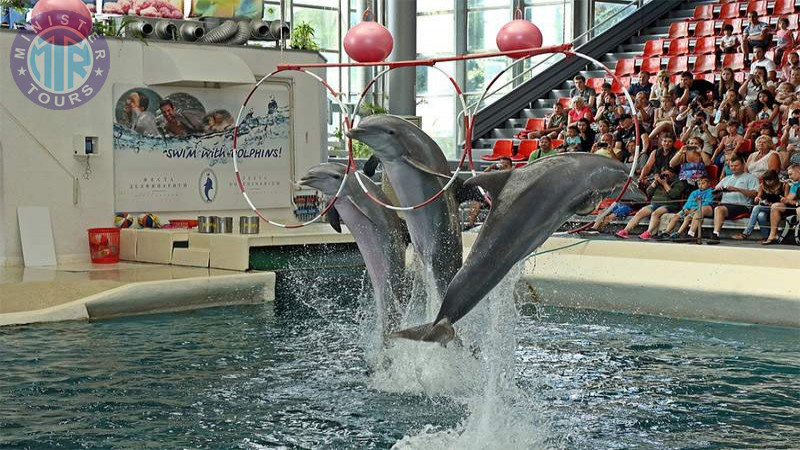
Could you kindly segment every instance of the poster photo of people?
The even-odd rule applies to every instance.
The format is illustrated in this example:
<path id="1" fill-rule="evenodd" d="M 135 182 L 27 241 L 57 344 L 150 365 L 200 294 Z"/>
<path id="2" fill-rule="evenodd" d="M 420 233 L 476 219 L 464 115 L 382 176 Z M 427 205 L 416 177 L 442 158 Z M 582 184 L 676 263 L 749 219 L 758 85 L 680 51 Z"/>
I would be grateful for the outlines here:
<path id="1" fill-rule="evenodd" d="M 115 204 L 117 211 L 127 212 L 148 211 L 189 211 L 246 209 L 248 205 L 242 196 L 234 176 L 232 147 L 235 122 L 242 101 L 250 90 L 246 87 L 214 89 L 161 87 L 143 87 L 114 85 L 114 126 L 113 140 L 115 177 Z M 242 116 L 237 143 L 237 156 L 243 181 L 250 197 L 259 208 L 288 206 L 291 193 L 290 172 L 290 87 L 284 83 L 264 83 L 253 96 Z"/>

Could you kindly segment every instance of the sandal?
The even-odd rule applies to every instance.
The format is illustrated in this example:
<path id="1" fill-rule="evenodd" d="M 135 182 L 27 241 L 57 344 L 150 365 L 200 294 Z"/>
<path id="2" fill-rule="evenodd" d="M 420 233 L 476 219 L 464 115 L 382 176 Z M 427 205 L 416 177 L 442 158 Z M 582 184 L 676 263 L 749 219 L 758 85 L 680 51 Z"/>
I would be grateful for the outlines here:
<path id="1" fill-rule="evenodd" d="M 746 240 L 749 238 L 750 234 L 748 233 L 739 232 L 730 237 L 735 240 Z"/>
<path id="2" fill-rule="evenodd" d="M 761 242 L 762 245 L 773 245 L 778 243 L 779 239 L 777 238 L 773 239 L 766 239 Z"/>

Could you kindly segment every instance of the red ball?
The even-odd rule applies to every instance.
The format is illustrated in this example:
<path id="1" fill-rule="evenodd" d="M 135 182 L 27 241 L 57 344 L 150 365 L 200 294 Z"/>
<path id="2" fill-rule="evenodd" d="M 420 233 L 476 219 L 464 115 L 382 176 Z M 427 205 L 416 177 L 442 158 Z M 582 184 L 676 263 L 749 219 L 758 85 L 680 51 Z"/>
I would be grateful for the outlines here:
<path id="1" fill-rule="evenodd" d="M 358 24 L 350 29 L 346 34 L 344 38 L 344 47 L 347 54 L 355 61 L 364 63 L 371 62 L 379 62 L 385 60 L 393 50 L 393 39 L 390 32 L 384 26 L 372 21 L 366 21 Z"/>
<path id="2" fill-rule="evenodd" d="M 499 50 L 504 52 L 521 49 L 537 48 L 541 47 L 543 39 L 542 34 L 537 26 L 526 20 L 517 19 L 505 24 L 500 30 L 497 35 L 496 42 Z M 516 59 L 527 55 L 523 52 L 516 54 L 512 54 L 508 56 Z"/>
<path id="3" fill-rule="evenodd" d="M 34 6 L 31 12 L 32 23 L 37 24 L 36 16 L 51 12 L 59 13 L 63 12 L 74 13 L 69 15 L 69 26 L 85 38 L 91 33 L 93 23 L 91 14 L 85 3 L 81 0 L 39 0 Z M 50 28 L 50 20 L 43 20 L 39 25 L 44 29 Z M 62 25 L 53 20 L 53 26 Z"/>

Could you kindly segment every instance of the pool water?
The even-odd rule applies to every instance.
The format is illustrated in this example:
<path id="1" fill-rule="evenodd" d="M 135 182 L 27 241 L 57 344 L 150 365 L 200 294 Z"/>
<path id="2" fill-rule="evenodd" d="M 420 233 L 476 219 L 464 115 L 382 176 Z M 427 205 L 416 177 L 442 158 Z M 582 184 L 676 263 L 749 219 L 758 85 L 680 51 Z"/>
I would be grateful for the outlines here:
<path id="1" fill-rule="evenodd" d="M 513 448 L 724 448 L 741 447 L 796 448 L 800 439 L 800 338 L 799 330 L 713 323 L 547 307 L 527 308 L 517 315 L 512 301 L 492 300 L 474 315 L 488 317 L 488 322 L 463 324 L 464 334 L 484 337 L 446 348 L 404 341 L 373 357 L 369 351 L 363 274 L 359 270 L 328 273 L 319 270 L 281 276 L 277 303 L 92 322 L 72 322 L 0 328 L 0 448 L 289 448 L 293 449 L 444 448 L 506 449 Z"/>

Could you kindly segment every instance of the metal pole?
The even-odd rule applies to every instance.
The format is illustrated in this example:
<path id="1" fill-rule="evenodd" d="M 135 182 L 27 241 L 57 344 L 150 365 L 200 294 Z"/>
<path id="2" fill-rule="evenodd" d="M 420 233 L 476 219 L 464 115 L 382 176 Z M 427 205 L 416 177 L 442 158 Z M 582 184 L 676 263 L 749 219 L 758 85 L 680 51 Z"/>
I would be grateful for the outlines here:
<path id="1" fill-rule="evenodd" d="M 412 60 L 416 59 L 416 20 L 417 0 L 387 0 L 387 15 L 388 28 L 394 39 L 394 49 L 389 58 L 390 61 Z M 405 67 L 392 71 L 389 75 L 388 85 L 389 103 L 389 111 L 394 114 L 401 115 L 416 115 L 415 87 L 416 75 L 416 67 Z"/>

